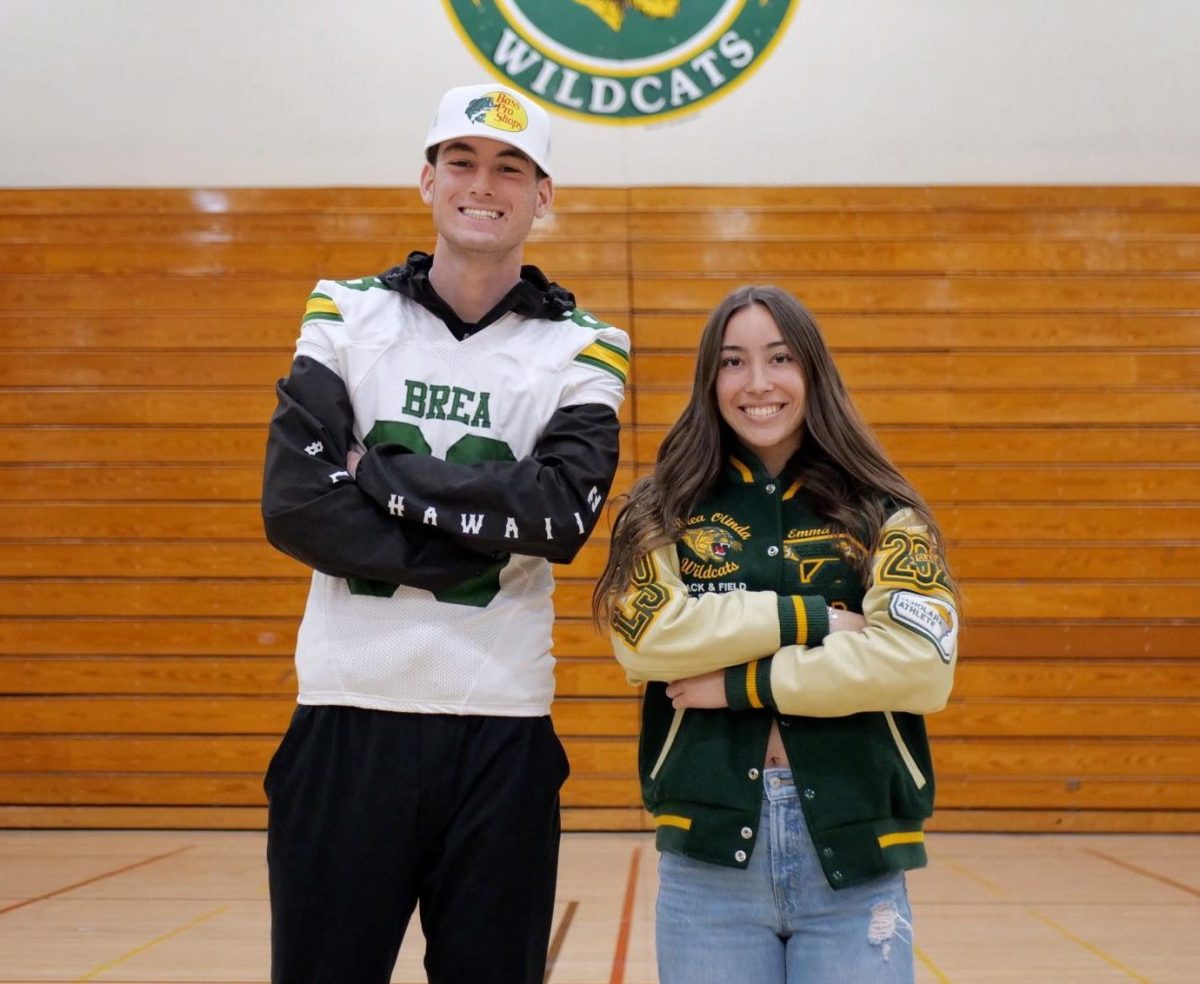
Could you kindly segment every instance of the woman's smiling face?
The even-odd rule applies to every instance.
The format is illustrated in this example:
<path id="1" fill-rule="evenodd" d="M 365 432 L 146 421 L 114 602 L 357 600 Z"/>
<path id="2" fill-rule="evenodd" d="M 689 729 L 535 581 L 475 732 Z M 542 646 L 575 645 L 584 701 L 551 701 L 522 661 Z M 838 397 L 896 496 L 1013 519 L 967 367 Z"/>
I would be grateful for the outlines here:
<path id="1" fill-rule="evenodd" d="M 718 409 L 723 419 L 746 448 L 755 453 L 772 474 L 778 474 L 801 443 L 806 405 L 806 385 L 802 367 L 789 348 L 771 314 L 763 304 L 753 303 L 736 311 L 727 322 L 722 342 L 716 389 Z"/>

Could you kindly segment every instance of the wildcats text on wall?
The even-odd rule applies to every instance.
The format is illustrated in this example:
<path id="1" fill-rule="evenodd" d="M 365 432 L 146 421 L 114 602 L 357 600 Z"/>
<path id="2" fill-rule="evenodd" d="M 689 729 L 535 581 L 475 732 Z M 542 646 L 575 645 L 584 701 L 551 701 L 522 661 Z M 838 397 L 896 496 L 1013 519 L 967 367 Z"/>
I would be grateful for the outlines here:
<path id="1" fill-rule="evenodd" d="M 648 122 L 694 110 L 729 91 L 759 65 L 783 32 L 800 0 L 444 0 L 448 13 L 464 41 L 500 79 L 540 100 L 551 109 L 596 121 L 620 123 Z"/>

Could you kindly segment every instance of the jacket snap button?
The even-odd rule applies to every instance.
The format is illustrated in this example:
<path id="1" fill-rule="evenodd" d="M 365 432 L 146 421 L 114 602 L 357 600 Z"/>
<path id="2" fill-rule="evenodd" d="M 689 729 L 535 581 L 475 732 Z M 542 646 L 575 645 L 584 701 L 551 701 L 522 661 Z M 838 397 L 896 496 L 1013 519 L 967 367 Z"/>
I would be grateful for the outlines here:
<path id="1" fill-rule="evenodd" d="M 768 494 L 772 494 L 776 491 L 776 486 L 773 482 L 765 486 L 765 490 Z"/>
<path id="2" fill-rule="evenodd" d="M 746 851 L 738 850 L 734 856 L 736 861 L 740 863 L 745 862 L 747 858 Z"/>
<path id="3" fill-rule="evenodd" d="M 747 773 L 749 780 L 758 780 L 760 776 L 760 771 L 756 768 L 751 768 Z"/>
<path id="4" fill-rule="evenodd" d="M 741 835 L 743 839 L 749 839 L 753 836 L 753 832 L 751 828 L 747 827 L 743 827 L 741 831 Z"/>
<path id="5" fill-rule="evenodd" d="M 828 847 L 824 847 L 822 853 L 825 858 L 832 858 L 834 854 L 833 848 Z"/>
<path id="6" fill-rule="evenodd" d="M 779 551 L 778 547 L 774 545 L 768 546 L 767 552 L 769 556 L 773 557 L 777 555 Z"/>
<path id="7" fill-rule="evenodd" d="M 804 798 L 808 800 L 813 800 L 816 796 L 816 792 L 811 788 L 806 788 L 803 792 Z"/>
<path id="8" fill-rule="evenodd" d="M 836 870 L 830 875 L 834 881 L 839 881 L 843 880 L 843 875 L 840 870 Z"/>

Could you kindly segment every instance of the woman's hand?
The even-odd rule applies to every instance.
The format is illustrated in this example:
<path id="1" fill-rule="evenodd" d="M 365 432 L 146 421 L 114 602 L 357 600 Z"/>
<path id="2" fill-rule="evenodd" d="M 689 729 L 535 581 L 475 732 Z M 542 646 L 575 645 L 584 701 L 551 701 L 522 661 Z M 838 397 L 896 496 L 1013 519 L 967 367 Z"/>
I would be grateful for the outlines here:
<path id="1" fill-rule="evenodd" d="M 863 631 L 867 625 L 865 617 L 861 614 L 831 607 L 828 611 L 829 619 L 829 633 L 841 631 Z"/>
<path id="2" fill-rule="evenodd" d="M 725 671 L 719 670 L 698 676 L 683 679 L 670 683 L 666 689 L 666 695 L 671 698 L 674 709 L 691 708 L 715 709 L 728 707 L 725 691 Z"/>

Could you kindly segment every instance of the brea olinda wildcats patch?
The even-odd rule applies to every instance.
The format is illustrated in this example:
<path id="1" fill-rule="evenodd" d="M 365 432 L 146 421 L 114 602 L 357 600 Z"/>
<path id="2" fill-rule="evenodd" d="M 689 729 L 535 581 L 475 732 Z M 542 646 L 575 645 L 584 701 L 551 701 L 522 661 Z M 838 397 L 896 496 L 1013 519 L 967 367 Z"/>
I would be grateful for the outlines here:
<path id="1" fill-rule="evenodd" d="M 603 122 L 627 123 L 648 122 L 692 110 L 726 93 L 760 63 L 783 32 L 800 0 L 444 0 L 449 16 L 467 44 L 499 78 L 561 112 Z"/>

